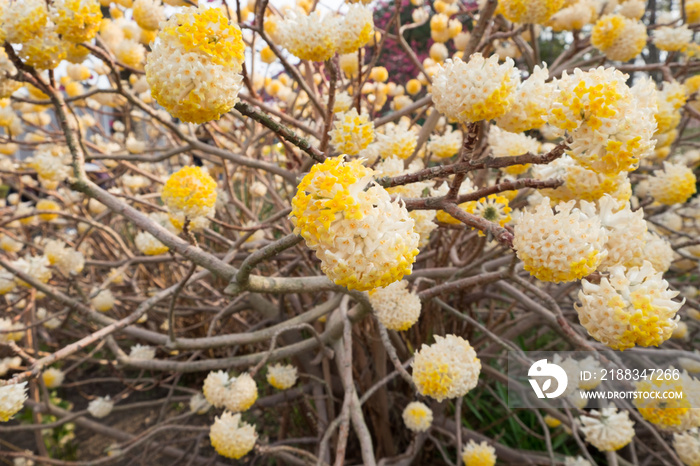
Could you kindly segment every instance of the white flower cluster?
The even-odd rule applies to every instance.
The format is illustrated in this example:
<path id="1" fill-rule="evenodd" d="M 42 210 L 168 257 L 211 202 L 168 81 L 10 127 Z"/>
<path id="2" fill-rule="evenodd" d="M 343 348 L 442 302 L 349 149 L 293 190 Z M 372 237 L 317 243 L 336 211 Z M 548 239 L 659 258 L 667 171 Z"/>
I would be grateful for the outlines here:
<path id="1" fill-rule="evenodd" d="M 372 183 L 373 171 L 361 165 L 360 161 L 344 162 L 342 157 L 328 158 L 324 164 L 315 164 L 299 185 L 297 193 L 293 200 L 293 208 L 290 218 L 295 227 L 294 231 L 305 239 L 307 246 L 315 251 L 325 274 L 336 283 L 351 289 L 368 290 L 394 282 L 411 272 L 413 263 L 418 252 L 419 236 L 414 230 L 414 222 L 401 201 L 393 201 L 386 189 Z"/>
<path id="2" fill-rule="evenodd" d="M 498 126 L 507 131 L 518 133 L 532 129 L 538 129 L 546 123 L 546 118 L 549 111 L 556 86 L 553 82 L 546 82 L 549 76 L 546 66 L 536 66 L 530 76 L 518 86 L 512 106 L 509 111 L 495 120 Z"/>
<path id="3" fill-rule="evenodd" d="M 697 428 L 693 428 L 683 433 L 673 435 L 673 445 L 676 452 L 683 463 L 688 466 L 695 466 L 700 464 L 700 435 Z"/>
<path id="4" fill-rule="evenodd" d="M 433 79 L 432 90 L 432 98 L 437 110 L 449 119 L 465 122 L 474 122 L 482 120 L 488 120 L 502 116 L 510 109 L 515 97 L 515 89 L 521 78 L 514 68 L 514 61 L 508 57 L 503 64 L 499 64 L 499 59 L 497 55 L 493 55 L 486 60 L 478 53 L 471 56 L 467 63 L 458 58 L 446 60 Z"/>
<path id="5" fill-rule="evenodd" d="M 470 343 L 457 335 L 448 335 L 444 337 L 435 336 L 435 343 L 429 346 L 424 344 L 416 354 L 412 366 L 413 370 L 412 377 L 419 393 L 441 401 L 447 398 L 455 398 L 463 396 L 477 385 L 481 367 L 481 363 Z"/>
<path id="6" fill-rule="evenodd" d="M 616 69 L 600 67 L 586 72 L 576 68 L 571 76 L 564 71 L 562 78 L 556 81 L 557 89 L 548 121 L 553 126 L 559 129 L 559 134 L 568 133 L 572 139 L 570 155 L 584 166 L 601 173 L 612 174 L 636 169 L 640 160 L 653 152 L 654 144 L 656 101 L 656 87 L 650 80 L 641 79 L 630 89 L 626 84 L 627 76 Z"/>
<path id="7" fill-rule="evenodd" d="M 629 203 L 619 202 L 608 194 L 599 199 L 597 213 L 607 233 L 607 239 L 605 246 L 608 254 L 600 266 L 603 270 L 614 265 L 621 265 L 625 267 L 638 266 L 642 265 L 647 226 L 643 210 L 639 209 L 633 212 Z M 582 209 L 587 215 L 592 216 L 596 215 L 595 206 L 591 203 L 582 203 Z"/>
<path id="8" fill-rule="evenodd" d="M 131 347 L 130 350 L 129 357 L 133 359 L 144 360 L 151 360 L 155 358 L 155 349 L 151 346 L 136 344 Z"/>
<path id="9" fill-rule="evenodd" d="M 600 410 L 591 410 L 589 415 L 584 415 L 580 417 L 581 428 L 580 429 L 584 434 L 585 440 L 596 448 L 601 451 L 615 451 L 627 445 L 635 435 L 634 424 L 629 418 L 629 413 L 626 411 L 619 411 L 613 407 L 607 407 Z"/>
<path id="10" fill-rule="evenodd" d="M 241 413 L 233 414 L 229 412 L 224 412 L 221 416 L 217 417 L 210 430 L 210 440 L 212 445 L 220 455 L 229 458 L 238 459 L 245 455 L 252 450 L 257 440 L 257 435 L 254 426 L 241 421 Z"/>
<path id="11" fill-rule="evenodd" d="M 415 401 L 408 404 L 404 410 L 402 415 L 404 422 L 409 429 L 414 432 L 424 432 L 428 430 L 432 424 L 433 418 L 433 412 L 428 406 L 421 402 Z"/>
<path id="12" fill-rule="evenodd" d="M 590 215 L 574 207 L 575 201 L 558 204 L 553 212 L 548 198 L 544 198 L 532 211 L 523 213 L 515 226 L 515 237 L 513 242 L 517 255 L 523 262 L 526 270 L 540 280 L 552 282 L 567 282 L 582 278 L 595 271 L 607 254 L 604 247 L 608 238 L 598 215 Z"/>
<path id="13" fill-rule="evenodd" d="M 6 422 L 11 419 L 14 415 L 22 409 L 27 398 L 26 389 L 27 391 L 27 382 L 17 384 L 12 384 L 0 386 L 0 422 Z"/>
<path id="14" fill-rule="evenodd" d="M 684 303 L 671 300 L 680 293 L 668 289 L 668 283 L 662 279 L 662 273 L 655 271 L 650 262 L 645 261 L 641 267 L 634 267 L 627 269 L 619 265 L 610 267 L 608 277 L 603 277 L 597 285 L 586 280 L 582 280 L 582 288 L 579 292 L 580 305 L 575 306 L 582 324 L 591 336 L 614 349 L 624 350 L 638 345 L 645 346 L 656 346 L 670 338 L 677 324 L 676 313 Z"/>
<path id="15" fill-rule="evenodd" d="M 114 402 L 111 400 L 109 395 L 105 397 L 98 397 L 91 401 L 88 406 L 87 410 L 93 417 L 98 418 L 104 418 L 110 414 L 114 406 Z"/>
<path id="16" fill-rule="evenodd" d="M 223 371 L 212 371 L 208 375 L 203 384 L 203 393 L 208 402 L 212 405 L 217 408 L 224 406 L 228 411 L 235 412 L 240 412 L 248 410 L 255 402 L 258 396 L 257 387 L 254 380 L 248 373 L 244 373 L 237 377 L 230 377 Z"/>
<path id="17" fill-rule="evenodd" d="M 298 377 L 297 368 L 291 365 L 276 364 L 268 366 L 267 381 L 274 387 L 281 390 L 286 390 L 292 387 L 296 382 Z"/>
<path id="18" fill-rule="evenodd" d="M 408 283 L 404 280 L 387 285 L 389 286 L 381 288 L 377 288 L 369 292 L 369 300 L 375 313 L 379 322 L 387 328 L 392 330 L 401 331 L 406 330 L 415 324 L 420 316 L 421 310 L 421 303 L 419 297 L 408 289 Z"/>
<path id="19" fill-rule="evenodd" d="M 60 270 L 65 275 L 78 275 L 83 269 L 85 260 L 82 253 L 66 246 L 64 242 L 60 240 L 51 239 L 45 244 L 44 253 L 50 263 Z"/>

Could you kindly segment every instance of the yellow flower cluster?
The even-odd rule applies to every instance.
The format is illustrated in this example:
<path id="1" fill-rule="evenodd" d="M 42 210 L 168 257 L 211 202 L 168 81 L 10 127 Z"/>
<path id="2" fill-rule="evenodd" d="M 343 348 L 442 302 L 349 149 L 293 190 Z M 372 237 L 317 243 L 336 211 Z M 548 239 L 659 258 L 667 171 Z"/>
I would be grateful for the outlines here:
<path id="1" fill-rule="evenodd" d="M 574 208 L 575 201 L 559 204 L 552 213 L 549 198 L 545 198 L 532 211 L 523 213 L 515 227 L 515 237 L 513 243 L 518 257 L 523 261 L 525 269 L 538 279 L 550 282 L 565 282 L 577 280 L 595 271 L 607 254 L 604 248 L 607 238 L 607 234 L 598 217 L 594 215 L 588 215 L 579 209 Z"/>
<path id="2" fill-rule="evenodd" d="M 210 430 L 210 438 L 211 444 L 219 454 L 227 458 L 239 459 L 252 450 L 257 440 L 257 435 L 254 426 L 241 421 L 241 413 L 233 414 L 227 411 L 220 416 L 216 418 Z"/>
<path id="3" fill-rule="evenodd" d="M 662 375 L 649 380 L 645 380 L 635 383 L 636 391 L 642 395 L 632 401 L 644 419 L 650 422 L 663 431 L 682 432 L 691 428 L 700 427 L 700 409 L 696 407 L 700 401 L 700 382 L 696 379 L 691 377 L 684 371 L 676 380 L 673 375 L 668 380 Z M 671 366 L 668 373 L 673 374 L 678 372 Z M 682 398 L 673 397 L 673 392 L 682 394 Z M 672 394 L 665 398 L 664 393 Z"/>
<path id="4" fill-rule="evenodd" d="M 414 401 L 407 405 L 402 414 L 404 422 L 409 429 L 414 432 L 423 432 L 429 429 L 433 420 L 433 412 L 428 406 L 421 402 Z"/>
<path id="5" fill-rule="evenodd" d="M 268 366 L 267 381 L 274 387 L 280 390 L 286 390 L 292 387 L 296 383 L 298 375 L 297 374 L 297 368 L 291 365 L 286 365 L 276 364 L 274 365 Z"/>
<path id="6" fill-rule="evenodd" d="M 351 289 L 368 290 L 390 284 L 411 273 L 413 263 L 418 252 L 419 235 L 414 231 L 414 223 L 403 205 L 397 201 L 392 201 L 389 194 L 384 188 L 372 184 L 373 171 L 363 166 L 360 161 L 344 162 L 341 156 L 327 159 L 324 163 L 314 165 L 301 182 L 292 203 L 290 218 L 295 227 L 295 233 L 300 234 L 322 262 L 321 268 L 335 283 Z"/>
<path id="7" fill-rule="evenodd" d="M 198 217 L 205 217 L 213 214 L 217 195 L 217 184 L 208 173 L 204 172 L 201 167 L 187 166 L 172 174 L 165 183 L 161 197 L 172 216 L 178 217 L 183 215 L 187 219 L 192 220 Z"/>
<path id="8" fill-rule="evenodd" d="M 220 8 L 186 8 L 180 13 L 174 15 L 165 22 L 146 64 L 145 69 L 153 98 L 174 116 L 187 122 L 202 123 L 217 119 L 232 108 L 238 100 L 238 94 L 242 87 L 241 69 L 244 58 L 244 43 L 238 26 L 230 24 Z"/>
<path id="9" fill-rule="evenodd" d="M 22 409 L 27 398 L 27 381 L 19 384 L 13 384 L 0 386 L 0 422 L 7 422 L 18 412 Z"/>
<path id="10" fill-rule="evenodd" d="M 164 26 L 161 35 L 166 35 L 175 38 L 187 53 L 195 51 L 208 57 L 215 64 L 240 70 L 244 57 L 245 44 L 242 39 L 242 34 L 237 25 L 229 24 L 229 20 L 220 8 L 209 8 L 196 10 L 188 9 L 171 17 Z"/>
<path id="11" fill-rule="evenodd" d="M 514 73 L 514 63 L 509 57 L 503 64 L 499 64 L 498 56 L 493 55 L 488 59 L 484 59 L 481 54 L 476 53 L 465 63 L 460 59 L 446 60 L 444 65 L 440 67 L 433 81 L 432 98 L 437 110 L 448 118 L 462 122 L 474 122 L 493 119 L 504 115 L 512 106 L 515 96 L 515 89 L 520 81 L 519 74 Z"/>
<path id="12" fill-rule="evenodd" d="M 693 170 L 682 164 L 675 164 L 664 162 L 664 169 L 654 171 L 654 175 L 648 179 L 648 193 L 658 202 L 665 205 L 671 205 L 683 203 L 696 193 L 696 186 L 697 180 Z"/>
<path id="13" fill-rule="evenodd" d="M 657 346 L 670 338 L 678 320 L 676 313 L 683 304 L 672 300 L 679 292 L 668 290 L 668 283 L 662 279 L 662 273 L 656 273 L 650 262 L 645 261 L 642 266 L 626 269 L 622 266 L 609 267 L 610 275 L 601 279 L 600 284 L 595 284 L 583 279 L 579 297 L 580 305 L 575 306 L 582 324 L 595 339 L 616 350 L 624 350 L 636 346 Z"/>
<path id="14" fill-rule="evenodd" d="M 642 23 L 618 14 L 604 16 L 596 22 L 591 34 L 591 44 L 606 55 L 610 60 L 625 61 L 631 60 L 640 54 L 646 44 L 647 39 L 646 26 Z"/>
<path id="15" fill-rule="evenodd" d="M 481 363 L 474 350 L 467 340 L 455 335 L 448 335 L 444 337 L 436 336 L 435 343 L 429 346 L 424 344 L 416 354 L 412 366 L 413 370 L 412 378 L 419 393 L 441 401 L 447 398 L 453 398 L 462 397 L 477 385 L 481 367 Z"/>
<path id="16" fill-rule="evenodd" d="M 349 111 L 336 114 L 337 121 L 334 122 L 334 129 L 329 132 L 330 139 L 331 143 L 335 149 L 342 153 L 353 155 L 359 154 L 363 149 L 367 148 L 374 139 L 374 123 L 370 120 L 369 115 L 364 113 L 359 114 L 354 107 Z"/>
<path id="17" fill-rule="evenodd" d="M 559 88 L 549 119 L 551 125 L 571 135 L 572 139 L 570 155 L 582 165 L 599 173 L 612 174 L 636 169 L 640 159 L 648 155 L 653 149 L 653 135 L 655 127 L 654 114 L 656 110 L 656 100 L 655 87 L 651 81 L 643 79 L 630 88 L 625 84 L 627 76 L 613 68 L 600 68 L 585 72 L 575 68 L 573 76 L 565 72 L 557 84 Z"/>
<path id="18" fill-rule="evenodd" d="M 565 0 L 501 0 L 498 5 L 503 15 L 510 21 L 518 23 L 545 24 L 551 17 L 555 13 L 561 9 L 565 5 Z"/>
<path id="19" fill-rule="evenodd" d="M 470 440 L 464 447 L 462 454 L 462 460 L 465 466 L 494 466 L 496 462 L 495 448 L 489 445 L 485 440 L 480 443 L 476 443 L 474 440 Z"/>
<path id="20" fill-rule="evenodd" d="M 580 429 L 583 433 L 586 441 L 601 451 L 615 451 L 620 449 L 630 443 L 635 434 L 634 424 L 629 418 L 629 413 L 626 411 L 619 411 L 613 407 L 607 407 L 600 410 L 592 410 L 586 415 L 580 417 L 580 421 L 581 425 Z"/>
<path id="21" fill-rule="evenodd" d="M 56 31 L 65 40 L 75 43 L 85 42 L 93 39 L 96 35 L 99 29 L 102 16 L 98 0 L 54 0 L 52 7 L 52 19 L 56 25 Z"/>

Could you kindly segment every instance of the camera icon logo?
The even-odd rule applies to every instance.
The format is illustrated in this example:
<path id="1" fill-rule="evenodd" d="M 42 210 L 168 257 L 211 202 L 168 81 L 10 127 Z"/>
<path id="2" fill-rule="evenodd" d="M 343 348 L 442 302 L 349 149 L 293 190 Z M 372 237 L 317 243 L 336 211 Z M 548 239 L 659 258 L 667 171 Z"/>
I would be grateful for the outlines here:
<path id="1" fill-rule="evenodd" d="M 547 362 L 547 359 L 541 359 L 532 364 L 528 372 L 529 381 L 538 398 L 556 398 L 562 395 L 567 388 L 568 378 L 566 373 L 563 368 L 556 364 Z M 556 380 L 556 386 L 552 388 L 552 380 Z"/>

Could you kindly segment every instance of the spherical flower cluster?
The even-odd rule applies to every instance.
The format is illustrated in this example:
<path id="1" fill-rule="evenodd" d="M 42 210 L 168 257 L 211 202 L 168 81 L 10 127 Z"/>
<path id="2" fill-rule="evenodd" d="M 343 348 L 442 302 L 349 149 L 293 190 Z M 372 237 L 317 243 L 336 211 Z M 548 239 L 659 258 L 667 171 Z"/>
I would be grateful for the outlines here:
<path id="1" fill-rule="evenodd" d="M 239 459 L 252 450 L 257 440 L 257 435 L 254 426 L 241 421 L 241 415 L 228 412 L 224 412 L 221 416 L 217 417 L 210 430 L 210 440 L 217 453 L 225 457 L 235 459 Z"/>
<path id="2" fill-rule="evenodd" d="M 401 331 L 406 330 L 415 324 L 420 316 L 421 308 L 421 302 L 417 295 L 408 289 L 408 283 L 405 281 L 399 281 L 390 284 L 386 287 L 374 289 L 369 292 L 369 300 L 375 313 L 379 322 L 387 328 L 392 330 Z"/>
<path id="3" fill-rule="evenodd" d="M 643 0 L 626 0 L 620 6 L 619 13 L 624 16 L 631 19 L 637 20 L 641 20 L 645 12 L 646 6 L 646 2 Z"/>
<path id="4" fill-rule="evenodd" d="M 42 374 L 42 379 L 47 388 L 57 388 L 61 386 L 65 378 L 65 373 L 59 369 L 53 368 L 47 368 Z"/>
<path id="5" fill-rule="evenodd" d="M 407 405 L 402 414 L 405 425 L 412 431 L 417 433 L 427 431 L 431 426 L 433 419 L 433 412 L 428 406 L 421 402 L 415 401 Z"/>
<path id="6" fill-rule="evenodd" d="M 476 443 L 472 438 L 464 447 L 462 453 L 462 460 L 465 466 L 493 466 L 496 462 L 495 448 L 489 445 L 485 440 L 480 443 Z"/>
<path id="7" fill-rule="evenodd" d="M 137 360 L 150 360 L 154 359 L 155 355 L 155 349 L 151 346 L 136 344 L 130 348 L 129 358 Z"/>
<path id="8" fill-rule="evenodd" d="M 214 208 L 216 203 L 217 185 L 210 175 L 197 166 L 185 166 L 170 176 L 164 186 L 161 196 L 171 215 L 175 217 L 183 216 L 187 219 L 192 220 L 198 217 L 203 217 L 214 215 Z"/>
<path id="9" fill-rule="evenodd" d="M 98 0 L 55 0 L 52 5 L 51 12 L 51 18 L 56 25 L 56 31 L 65 40 L 75 43 L 79 43 L 92 40 L 98 32 L 102 16 Z"/>
<path id="10" fill-rule="evenodd" d="M 45 27 L 49 18 L 49 14 L 45 0 L 24 0 L 11 2 L 9 6 L 5 5 L 2 12 L 2 30 L 5 32 L 7 41 L 13 43 L 24 43 L 36 36 L 41 35 L 42 31 Z"/>
<path id="11" fill-rule="evenodd" d="M 105 397 L 98 397 L 90 402 L 87 409 L 92 416 L 96 418 L 104 418 L 110 414 L 114 406 L 114 402 L 111 400 L 109 395 Z"/>
<path id="12" fill-rule="evenodd" d="M 40 199 L 36 205 L 36 210 L 45 212 L 38 215 L 39 219 L 43 221 L 48 222 L 52 221 L 58 218 L 58 214 L 46 213 L 47 212 L 56 211 L 60 211 L 60 205 L 55 201 L 51 199 Z"/>
<path id="13" fill-rule="evenodd" d="M 17 330 L 22 328 L 22 325 L 18 323 L 12 323 L 11 319 L 4 318 L 0 318 L 0 330 L 4 331 L 0 335 L 0 343 L 6 343 L 12 341 L 19 341 L 22 337 L 22 332 L 15 332 L 10 330 Z"/>
<path id="14" fill-rule="evenodd" d="M 82 253 L 66 246 L 64 242 L 59 240 L 49 240 L 44 249 L 44 253 L 51 265 L 56 266 L 64 275 L 78 275 L 83 269 L 85 260 Z"/>
<path id="15" fill-rule="evenodd" d="M 134 241 L 136 246 L 139 251 L 146 255 L 157 255 L 165 253 L 170 249 L 162 243 L 152 235 L 147 232 L 141 231 L 135 236 Z"/>
<path id="16" fill-rule="evenodd" d="M 598 285 L 584 279 L 578 297 L 582 304 L 575 306 L 582 324 L 593 338 L 616 350 L 623 350 L 636 346 L 657 346 L 670 338 L 678 320 L 676 313 L 683 304 L 672 300 L 679 292 L 668 290 L 668 283 L 662 279 L 662 273 L 657 273 L 649 262 L 645 261 L 641 267 L 635 267 L 625 270 L 624 266 L 614 266 L 609 269 L 610 273 L 609 277 L 603 277 Z"/>
<path id="17" fill-rule="evenodd" d="M 41 70 L 50 70 L 56 68 L 61 61 L 65 58 L 66 54 L 65 42 L 62 41 L 54 26 L 50 25 L 42 29 L 39 34 L 23 42 L 22 47 L 18 54 L 25 64 Z"/>
<path id="18" fill-rule="evenodd" d="M 688 466 L 700 466 L 700 434 L 697 428 L 693 428 L 681 434 L 676 433 L 673 437 L 673 445 L 676 452 L 683 463 Z M 700 12 L 700 4 L 699 7 Z"/>
<path id="19" fill-rule="evenodd" d="M 552 202 L 567 202 L 572 200 L 594 202 L 600 199 L 603 195 L 608 194 L 619 201 L 628 202 L 632 193 L 629 179 L 626 171 L 615 174 L 603 174 L 582 166 L 569 156 L 565 155 L 546 165 L 538 165 L 533 168 L 535 178 L 544 180 L 546 179 L 559 178 L 563 180 L 563 185 L 554 189 L 541 190 L 542 195 L 549 197 Z"/>
<path id="20" fill-rule="evenodd" d="M 323 163 L 314 165 L 298 186 L 298 190 L 292 202 L 292 211 L 290 218 L 295 227 L 294 231 L 305 239 L 307 246 L 315 251 L 325 274 L 337 284 L 353 289 L 366 290 L 388 285 L 411 273 L 413 263 L 418 252 L 419 235 L 414 231 L 414 222 L 401 202 L 391 200 L 389 193 L 383 188 L 372 184 L 373 170 L 362 166 L 360 161 L 344 162 L 342 156 L 328 159 Z"/>
<path id="21" fill-rule="evenodd" d="M 296 382 L 298 377 L 297 372 L 297 368 L 291 365 L 276 364 L 268 366 L 267 379 L 268 383 L 274 387 L 281 390 L 286 390 L 292 387 Z"/>
<path id="22" fill-rule="evenodd" d="M 499 3 L 501 13 L 510 21 L 518 23 L 541 24 L 545 24 L 551 17 L 555 13 L 564 6 L 566 0 L 501 0 Z"/>
<path id="23" fill-rule="evenodd" d="M 455 398 L 463 396 L 477 385 L 481 367 L 481 363 L 470 343 L 457 335 L 448 335 L 445 337 L 435 336 L 435 343 L 429 346 L 424 344 L 416 354 L 412 366 L 413 370 L 412 378 L 419 393 L 441 401 L 447 398 Z"/>
<path id="24" fill-rule="evenodd" d="M 324 17 L 320 10 L 316 10 L 307 16 L 295 11 L 291 12 L 285 19 L 278 24 L 277 29 L 280 44 L 295 56 L 303 60 L 318 61 L 326 61 L 334 55 L 336 39 L 339 35 L 337 21 Z"/>
<path id="25" fill-rule="evenodd" d="M 504 115 L 511 107 L 516 95 L 515 90 L 520 81 L 519 75 L 514 71 L 514 62 L 509 57 L 503 64 L 499 64 L 498 56 L 493 55 L 488 59 L 484 59 L 481 54 L 477 53 L 470 57 L 469 62 L 464 62 L 460 59 L 446 60 L 433 79 L 432 96 L 436 109 L 448 118 L 462 122 L 473 122 L 493 119 Z"/>
<path id="26" fill-rule="evenodd" d="M 515 133 L 504 130 L 496 126 L 492 126 L 489 132 L 489 143 L 491 150 L 491 155 L 496 158 L 516 156 L 529 153 L 534 154 L 538 152 L 540 144 L 537 140 L 522 133 Z M 512 175 L 518 175 L 527 171 L 530 165 L 528 164 L 518 164 L 501 168 L 506 173 Z"/>
<path id="27" fill-rule="evenodd" d="M 4 385 L 0 386 L 0 422 L 8 422 L 12 417 L 22 409 L 27 398 L 26 389 L 27 391 L 27 382 L 22 382 L 24 383 Z"/>
<path id="28" fill-rule="evenodd" d="M 369 8 L 359 5 L 351 5 L 345 16 L 340 19 L 340 23 L 337 28 L 336 43 L 336 51 L 340 54 L 346 54 L 353 53 L 370 42 L 374 35 L 374 25 L 372 12 Z"/>
<path id="29" fill-rule="evenodd" d="M 137 24 L 143 29 L 152 31 L 157 30 L 160 22 L 165 20 L 165 12 L 162 5 L 154 0 L 135 0 L 132 9 L 132 15 Z"/>
<path id="30" fill-rule="evenodd" d="M 696 184 L 697 180 L 693 170 L 683 164 L 675 164 L 664 162 L 664 169 L 654 171 L 654 175 L 648 179 L 648 192 L 657 202 L 667 205 L 671 205 L 683 203 L 694 194 L 696 193 Z"/>
<path id="31" fill-rule="evenodd" d="M 0 238 L 0 249 L 6 252 L 12 252 L 16 253 L 20 251 L 25 245 L 20 241 L 15 240 L 9 236 L 3 234 Z"/>
<path id="32" fill-rule="evenodd" d="M 232 108 L 238 100 L 237 96 L 242 87 L 241 69 L 244 58 L 244 45 L 241 32 L 238 26 L 230 24 L 220 8 L 187 8 L 174 15 L 165 22 L 146 64 L 146 76 L 154 99 L 174 116 L 187 122 L 200 123 L 217 119 Z"/>
<path id="33" fill-rule="evenodd" d="M 685 5 L 686 14 L 686 18 L 687 24 L 696 24 L 700 22 L 700 0 L 688 0 Z"/>
<path id="34" fill-rule="evenodd" d="M 428 151 L 436 157 L 441 158 L 448 158 L 457 154 L 462 146 L 462 136 L 461 132 L 453 131 L 453 127 L 449 126 L 445 129 L 445 133 L 441 135 L 435 134 L 431 135 L 427 147 Z"/>
<path id="35" fill-rule="evenodd" d="M 633 399 L 633 403 L 644 419 L 650 422 L 663 431 L 682 432 L 691 428 L 700 427 L 700 411 L 697 407 L 700 400 L 700 382 L 684 371 L 677 380 L 671 379 L 667 380 L 663 377 L 658 377 L 647 380 L 642 380 L 635 383 L 637 393 L 642 395 Z M 677 393 L 682 393 L 681 397 L 673 396 Z M 664 395 L 667 393 L 672 396 Z"/>
<path id="36" fill-rule="evenodd" d="M 655 46 L 661 50 L 672 52 L 675 51 L 682 51 L 692 40 L 694 32 L 685 25 L 676 25 L 674 26 L 666 26 L 658 28 L 653 31 L 652 40 Z"/>
<path id="37" fill-rule="evenodd" d="M 607 59 L 621 61 L 628 61 L 638 56 L 646 45 L 647 38 L 646 27 L 642 22 L 633 20 L 618 14 L 605 15 L 596 22 L 591 34 L 591 44 L 606 55 Z"/>
<path id="38" fill-rule="evenodd" d="M 52 273 L 49 267 L 50 264 L 48 259 L 44 256 L 25 256 L 25 258 L 19 259 L 12 264 L 15 268 L 25 273 L 36 280 L 42 283 L 46 283 L 51 279 Z M 30 287 L 30 285 L 18 278 L 16 278 L 16 283 L 22 286 Z"/>
<path id="39" fill-rule="evenodd" d="M 409 127 L 409 120 L 403 119 L 397 124 L 390 123 L 384 126 L 384 133 L 377 133 L 375 146 L 379 156 L 384 159 L 395 156 L 401 159 L 408 159 L 413 153 L 417 144 L 417 135 L 414 129 Z"/>
<path id="40" fill-rule="evenodd" d="M 19 369 L 22 364 L 22 359 L 17 356 L 15 357 L 8 357 L 0 359 L 0 377 L 5 376 L 9 370 L 14 369 Z"/>
<path id="41" fill-rule="evenodd" d="M 110 310 L 114 307 L 115 303 L 115 299 L 111 291 L 106 289 L 100 291 L 97 295 L 92 298 L 91 303 L 96 310 L 100 312 L 106 312 Z"/>
<path id="42" fill-rule="evenodd" d="M 203 384 L 203 393 L 208 402 L 217 408 L 225 406 L 228 411 L 235 412 L 240 412 L 248 410 L 255 402 L 258 396 L 257 387 L 254 380 L 248 373 L 244 373 L 237 377 L 229 377 L 224 371 L 213 372 L 212 370 L 208 375 Z"/>
<path id="43" fill-rule="evenodd" d="M 656 148 L 668 146 L 673 142 L 677 133 L 673 132 L 680 122 L 681 116 L 680 110 L 686 102 L 685 87 L 676 81 L 671 82 L 665 81 L 661 90 L 657 92 L 657 112 L 654 117 L 657 123 L 657 132 L 655 136 L 657 140 Z M 663 141 L 659 140 L 662 133 Z"/>
<path id="44" fill-rule="evenodd" d="M 594 20 L 597 15 L 597 11 L 595 7 L 591 8 L 591 2 L 584 0 L 580 0 L 563 8 L 554 14 L 551 18 L 548 24 L 556 32 L 568 30 L 570 31 L 579 30 Z"/>
<path id="45" fill-rule="evenodd" d="M 532 129 L 538 129 L 545 124 L 547 115 L 550 110 L 555 88 L 554 82 L 546 82 L 549 73 L 546 67 L 535 66 L 533 73 L 515 90 L 515 98 L 511 107 L 506 113 L 495 120 L 498 126 L 505 130 L 517 133 Z"/>
<path id="46" fill-rule="evenodd" d="M 586 441 L 601 451 L 616 451 L 627 445 L 635 435 L 634 424 L 629 418 L 629 413 L 626 411 L 619 412 L 615 407 L 607 407 L 600 410 L 591 410 L 589 415 L 584 415 L 579 418 L 582 425 L 580 429 L 583 433 Z"/>
<path id="47" fill-rule="evenodd" d="M 557 213 L 553 212 L 547 197 L 531 211 L 523 213 L 515 227 L 515 236 L 513 243 L 518 257 L 523 261 L 525 269 L 538 279 L 556 283 L 577 280 L 595 271 L 607 254 L 604 247 L 608 237 L 597 216 L 591 216 L 574 207 L 575 201 L 559 204 L 555 209 Z"/>
<path id="48" fill-rule="evenodd" d="M 330 141 L 334 148 L 340 152 L 355 155 L 359 154 L 363 149 L 367 148 L 374 139 L 374 123 L 370 120 L 369 115 L 364 113 L 359 114 L 354 107 L 350 111 L 337 113 L 335 116 L 334 129 L 329 132 Z"/>
<path id="49" fill-rule="evenodd" d="M 629 203 L 620 202 L 607 194 L 599 199 L 597 212 L 602 224 L 606 231 L 608 239 L 604 246 L 608 254 L 601 264 L 601 268 L 608 268 L 614 265 L 621 265 L 625 267 L 641 266 L 643 261 L 643 253 L 647 228 L 643 210 L 639 209 L 633 212 Z M 581 208 L 588 216 L 596 216 L 596 210 L 592 203 L 584 203 Z"/>
<path id="50" fill-rule="evenodd" d="M 670 267 L 674 257 L 674 252 L 670 243 L 653 232 L 648 232 L 645 236 L 645 241 L 643 253 L 643 260 L 649 261 L 657 272 L 666 272 Z"/>
<path id="51" fill-rule="evenodd" d="M 636 169 L 640 159 L 650 154 L 654 147 L 652 138 L 655 128 L 656 97 L 654 84 L 650 80 L 641 79 L 631 90 L 625 83 L 627 76 L 613 68 L 600 68 L 585 72 L 575 68 L 573 76 L 565 72 L 557 83 L 559 90 L 554 100 L 554 105 L 549 118 L 549 123 L 561 131 L 569 133 L 573 140 L 570 155 L 585 167 L 601 173 L 612 174 Z"/>
<path id="52" fill-rule="evenodd" d="M 445 11 L 439 12 L 430 18 L 430 27 L 431 37 L 434 42 L 441 43 L 447 42 L 450 39 L 454 39 L 462 30 L 462 23 L 457 19 L 450 19 L 449 15 L 456 13 L 456 10 L 451 12 L 445 9 Z M 429 18 L 426 11 L 419 9 L 414 10 L 413 22 L 421 22 Z M 420 14 L 415 14 L 415 12 L 424 12 L 424 17 Z M 455 5 L 450 5 L 451 10 Z M 439 1 L 436 6 L 441 4 Z"/>

